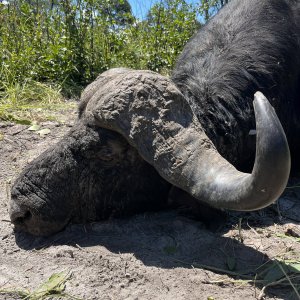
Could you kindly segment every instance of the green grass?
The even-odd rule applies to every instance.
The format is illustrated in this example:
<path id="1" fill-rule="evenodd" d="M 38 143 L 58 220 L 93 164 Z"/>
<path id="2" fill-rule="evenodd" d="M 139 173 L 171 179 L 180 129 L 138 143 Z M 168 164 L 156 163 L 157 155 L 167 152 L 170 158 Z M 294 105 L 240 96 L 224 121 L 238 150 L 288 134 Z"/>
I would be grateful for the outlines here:
<path id="1" fill-rule="evenodd" d="M 257 299 L 263 299 L 265 294 L 266 290 L 272 287 L 289 287 L 291 291 L 290 295 L 291 299 L 297 297 L 300 299 L 300 260 L 289 260 L 277 258 L 272 259 L 254 269 L 245 270 L 242 272 L 234 270 L 235 268 L 228 264 L 228 257 L 226 263 L 227 268 L 219 268 L 212 266 L 199 264 L 196 262 L 190 263 L 179 260 L 173 260 L 179 263 L 189 265 L 195 268 L 205 269 L 214 272 L 226 275 L 232 278 L 223 278 L 215 280 L 210 280 L 206 283 L 219 285 L 228 284 L 232 284 L 241 286 L 249 284 L 259 287 L 261 292 Z"/>
<path id="2" fill-rule="evenodd" d="M 62 85 L 50 82 L 46 83 L 37 81 L 31 78 L 22 79 L 10 68 L 6 67 L 2 67 L 0 71 L 0 120 L 5 120 L 28 125 L 34 121 L 55 120 L 55 113 L 59 111 L 71 108 L 76 106 L 75 102 L 66 101 L 63 92 Z M 78 97 L 81 88 L 76 85 L 70 86 L 67 86 L 67 93 L 69 97 L 76 95 Z"/>
<path id="3" fill-rule="evenodd" d="M 20 299 L 29 300 L 42 300 L 46 299 L 51 296 L 52 297 L 56 297 L 69 299 L 80 300 L 79 298 L 70 295 L 64 292 L 66 286 L 66 282 L 72 277 L 70 273 L 61 272 L 52 274 L 49 278 L 38 287 L 32 291 L 25 289 L 0 289 L 0 294 L 10 295 L 19 297 Z"/>
<path id="4" fill-rule="evenodd" d="M 22 83 L 14 82 L 7 84 L 3 83 L 0 87 L 0 120 L 12 121 L 18 123 L 29 125 L 33 121 L 56 120 L 55 113 L 64 110 L 77 107 L 75 103 L 66 101 L 62 94 L 61 89 L 58 85 L 41 83 L 33 80 L 28 80 Z"/>
<path id="5" fill-rule="evenodd" d="M 18 82 L 4 83 L 1 87 L 2 91 L 0 92 L 1 102 L 8 104 L 14 107 L 20 105 L 24 104 L 37 103 L 44 103 L 51 104 L 63 101 L 62 100 L 61 89 L 58 85 L 50 84 L 46 84 L 29 79 L 22 82 Z"/>

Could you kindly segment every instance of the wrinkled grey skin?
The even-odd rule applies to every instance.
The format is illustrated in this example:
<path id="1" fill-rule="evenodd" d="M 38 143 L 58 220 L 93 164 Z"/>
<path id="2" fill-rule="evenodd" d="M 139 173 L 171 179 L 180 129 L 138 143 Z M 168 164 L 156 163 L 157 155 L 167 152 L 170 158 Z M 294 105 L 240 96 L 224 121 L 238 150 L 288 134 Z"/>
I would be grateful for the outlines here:
<path id="1" fill-rule="evenodd" d="M 253 33 L 260 29 L 259 25 L 264 19 L 263 9 L 275 9 L 279 2 L 285 9 L 283 15 L 296 3 L 290 0 L 238 1 L 232 0 L 230 5 L 237 6 L 235 18 L 257 18 L 251 31 L 230 18 L 231 8 L 222 10 L 220 19 L 234 38 L 241 36 L 253 46 L 254 50 L 247 46 L 234 52 L 234 40 L 224 41 L 229 36 L 219 35 L 217 42 L 211 39 L 204 51 L 195 45 L 199 37 L 208 35 L 219 27 L 218 15 L 188 45 L 174 70 L 172 80 L 153 72 L 122 69 L 113 69 L 100 75 L 83 93 L 79 109 L 79 120 L 63 140 L 43 154 L 26 167 L 12 187 L 10 206 L 10 218 L 17 228 L 38 235 L 48 235 L 62 229 L 70 222 L 87 222 L 165 207 L 171 186 L 175 186 L 190 196 L 194 203 L 205 203 L 212 207 L 246 211 L 263 208 L 276 200 L 285 188 L 290 169 L 290 154 L 285 134 L 274 110 L 263 94 L 256 91 L 260 88 L 267 94 L 280 115 L 288 115 L 288 111 L 297 111 L 299 106 L 298 97 L 289 98 L 289 105 L 278 105 L 287 89 L 292 97 L 298 87 L 299 73 L 295 67 L 291 81 L 286 80 L 287 76 L 278 69 L 276 60 L 257 61 L 249 54 L 268 50 L 258 49 L 263 40 L 255 41 Z M 272 42 L 272 58 L 278 55 L 281 70 L 288 71 L 293 53 L 299 53 L 299 41 L 296 34 L 292 35 L 294 42 L 284 46 L 275 39 L 278 30 L 290 32 L 290 24 L 277 16 L 276 21 L 268 20 L 268 26 L 264 26 L 264 40 Z M 241 173 L 235 168 L 249 152 L 244 141 L 256 121 L 256 155 L 252 173 Z M 229 63 L 230 69 L 220 77 L 209 78 L 209 72 L 215 67 L 221 72 Z M 243 70 L 243 63 L 246 58 L 251 61 L 251 74 L 247 75 L 248 60 Z M 273 97 L 273 87 L 285 86 L 278 92 L 279 98 Z M 293 128 L 292 118 L 285 121 L 285 128 Z M 281 61 L 283 48 L 288 59 Z M 230 162 L 235 156 L 239 159 L 233 166 Z M 251 100 L 254 93 L 254 116 Z M 228 53 L 234 55 L 234 59 L 227 58 Z M 224 94 L 231 100 L 225 103 Z M 279 18 L 283 22 L 276 28 Z M 232 88 L 225 90 L 231 81 Z M 281 34 L 281 39 L 289 35 Z M 236 59 L 241 55 L 241 62 Z M 239 63 L 234 67 L 234 60 Z M 246 38 L 250 31 L 250 39 Z M 264 78 L 265 73 L 270 77 Z"/>

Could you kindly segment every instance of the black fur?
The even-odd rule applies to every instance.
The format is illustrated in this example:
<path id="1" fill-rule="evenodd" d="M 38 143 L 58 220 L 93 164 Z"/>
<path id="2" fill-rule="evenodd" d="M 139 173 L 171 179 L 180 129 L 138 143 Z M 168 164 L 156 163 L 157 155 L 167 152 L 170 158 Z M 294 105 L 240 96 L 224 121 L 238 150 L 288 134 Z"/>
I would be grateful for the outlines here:
<path id="1" fill-rule="evenodd" d="M 214 142 L 219 152 L 227 159 L 241 169 L 249 170 L 254 158 L 255 138 L 248 135 L 248 131 L 255 128 L 255 124 L 252 103 L 254 93 L 259 90 L 264 93 L 276 110 L 287 134 L 292 153 L 292 159 L 295 160 L 299 153 L 300 111 L 300 0 L 232 0 L 203 28 L 188 42 L 178 60 L 172 75 L 172 79 L 184 94 L 189 102 L 210 139 Z"/>

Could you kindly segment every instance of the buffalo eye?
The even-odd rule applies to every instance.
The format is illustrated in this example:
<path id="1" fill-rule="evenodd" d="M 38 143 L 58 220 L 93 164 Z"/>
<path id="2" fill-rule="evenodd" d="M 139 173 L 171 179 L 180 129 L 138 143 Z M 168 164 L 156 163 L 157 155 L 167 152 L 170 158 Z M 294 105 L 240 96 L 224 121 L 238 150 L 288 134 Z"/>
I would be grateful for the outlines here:
<path id="1" fill-rule="evenodd" d="M 89 159 L 95 160 L 99 160 L 105 163 L 114 164 L 124 159 L 124 155 L 125 155 L 127 149 L 126 144 L 123 143 L 119 141 L 114 140 L 110 140 L 103 144 L 100 147 L 96 147 L 86 153 L 86 157 Z"/>
<path id="2" fill-rule="evenodd" d="M 98 152 L 96 156 L 97 156 L 98 159 L 105 161 L 110 162 L 114 160 L 117 161 L 118 159 L 117 154 L 112 151 L 112 149 L 108 148 L 104 148 L 102 149 Z"/>

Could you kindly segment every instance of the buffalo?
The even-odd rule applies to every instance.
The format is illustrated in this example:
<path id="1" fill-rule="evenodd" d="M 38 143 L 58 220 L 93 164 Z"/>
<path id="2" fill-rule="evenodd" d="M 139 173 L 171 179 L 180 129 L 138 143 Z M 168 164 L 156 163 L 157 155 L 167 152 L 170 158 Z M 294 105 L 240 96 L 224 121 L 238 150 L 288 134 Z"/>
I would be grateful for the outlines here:
<path id="1" fill-rule="evenodd" d="M 232 0 L 197 33 L 187 44 L 179 58 L 170 78 L 148 71 L 141 71 L 119 68 L 106 71 L 85 89 L 81 97 L 78 120 L 68 134 L 57 144 L 45 152 L 26 167 L 16 180 L 11 190 L 10 217 L 16 228 L 38 235 L 48 235 L 63 229 L 70 222 L 88 222 L 161 208 L 167 205 L 170 193 L 175 197 L 183 192 L 190 196 L 183 198 L 188 202 L 208 205 L 215 208 L 245 211 L 260 209 L 274 202 L 286 187 L 291 165 L 289 143 L 294 170 L 300 167 L 297 158 L 300 148 L 300 0 Z"/>

